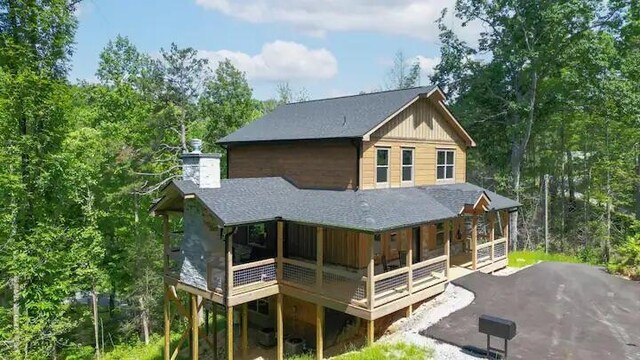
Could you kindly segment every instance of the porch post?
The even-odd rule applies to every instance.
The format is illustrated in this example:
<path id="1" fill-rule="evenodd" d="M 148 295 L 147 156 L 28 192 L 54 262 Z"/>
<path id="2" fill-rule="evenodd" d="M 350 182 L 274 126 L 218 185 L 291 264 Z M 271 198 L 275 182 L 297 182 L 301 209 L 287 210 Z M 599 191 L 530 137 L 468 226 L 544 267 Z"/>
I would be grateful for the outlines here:
<path id="1" fill-rule="evenodd" d="M 466 242 L 468 234 L 467 235 L 466 221 L 466 217 L 464 214 L 460 219 L 460 225 L 462 229 L 461 230 L 463 242 L 463 246 L 466 246 Z"/>
<path id="2" fill-rule="evenodd" d="M 321 290 L 323 286 L 323 237 L 324 231 L 323 227 L 317 227 L 316 230 L 316 289 Z"/>
<path id="3" fill-rule="evenodd" d="M 323 360 L 323 347 L 324 325 L 324 307 L 320 304 L 316 304 L 316 360 Z"/>
<path id="4" fill-rule="evenodd" d="M 495 222 L 495 213 L 490 211 L 489 215 L 489 219 L 488 230 L 489 240 L 491 244 L 491 254 L 490 252 L 491 259 L 492 264 L 494 260 L 494 244 L 495 236 L 494 232 Z"/>
<path id="5" fill-rule="evenodd" d="M 477 224 L 478 220 L 477 219 L 477 215 L 474 213 L 472 217 L 472 237 L 471 241 L 472 253 L 472 269 L 475 270 L 477 269 Z"/>
<path id="6" fill-rule="evenodd" d="M 247 359 L 248 357 L 248 302 L 247 304 L 246 302 L 242 304 L 242 340 L 241 338 L 242 346 L 242 351 L 243 359 Z"/>
<path id="7" fill-rule="evenodd" d="M 374 235 L 369 235 L 368 249 L 369 261 L 367 271 L 367 300 L 368 308 L 370 311 L 374 309 L 375 291 L 375 283 L 374 278 L 375 274 L 374 251 Z"/>
<path id="8" fill-rule="evenodd" d="M 199 334 L 198 336 L 199 325 L 198 306 L 197 295 L 190 294 L 190 299 L 191 307 L 190 312 L 191 334 L 191 338 L 192 342 L 191 347 L 191 354 L 193 360 L 198 360 L 199 352 L 198 346 L 199 344 Z"/>
<path id="9" fill-rule="evenodd" d="M 233 360 L 234 356 L 234 332 L 233 325 L 234 327 L 233 320 L 234 315 L 233 312 L 233 306 L 226 305 L 226 319 L 227 345 L 226 343 L 227 351 L 227 360 Z"/>
<path id="10" fill-rule="evenodd" d="M 408 267 L 408 291 L 410 296 L 413 292 L 413 276 L 412 267 L 413 259 L 412 255 L 413 249 L 413 238 L 408 236 L 410 233 L 412 237 L 413 235 L 412 231 L 409 229 L 410 230 L 405 230 L 405 241 L 408 241 L 407 252 L 405 256 L 405 262 Z M 413 309 L 413 304 L 409 304 L 406 310 L 406 317 L 411 317 Z"/>
<path id="11" fill-rule="evenodd" d="M 164 213 L 163 218 L 163 234 L 164 256 L 164 264 L 163 268 L 164 270 L 164 274 L 167 274 L 169 266 L 169 250 L 170 252 L 169 245 L 170 240 L 169 237 L 169 215 Z"/>
<path id="12" fill-rule="evenodd" d="M 225 293 L 227 299 L 232 296 L 233 288 L 233 257 L 232 259 L 233 253 L 233 234 L 227 238 L 226 245 L 225 265 L 226 275 L 225 284 L 226 282 L 226 295 Z"/>
<path id="13" fill-rule="evenodd" d="M 448 220 L 444 222 L 444 235 L 445 237 L 444 242 L 445 240 L 444 247 L 444 254 L 446 257 L 446 262 L 445 275 L 447 279 L 449 279 L 450 259 L 450 245 L 451 221 Z"/>
<path id="14" fill-rule="evenodd" d="M 504 210 L 502 216 L 502 224 L 503 228 L 502 235 L 506 240 L 505 241 L 505 258 L 508 254 L 509 248 L 509 215 L 508 210 Z"/>
<path id="15" fill-rule="evenodd" d="M 280 292 L 275 296 L 277 297 L 276 306 L 276 335 L 277 339 L 276 360 L 284 360 L 284 341 L 283 336 L 284 338 L 283 317 L 283 296 Z"/>
<path id="16" fill-rule="evenodd" d="M 374 324 L 375 326 L 375 320 L 367 320 L 367 345 L 369 346 L 373 345 L 374 341 L 375 329 Z"/>
<path id="17" fill-rule="evenodd" d="M 164 291 L 165 289 L 163 306 L 164 314 L 164 360 L 170 360 L 170 333 L 171 335 L 170 328 L 170 301 L 168 293 L 169 291 L 168 287 L 165 282 Z"/>
<path id="18" fill-rule="evenodd" d="M 283 261 L 282 263 L 283 255 L 283 237 L 284 225 L 282 221 L 277 221 L 277 253 L 276 276 L 278 282 L 282 281 L 283 267 Z"/>

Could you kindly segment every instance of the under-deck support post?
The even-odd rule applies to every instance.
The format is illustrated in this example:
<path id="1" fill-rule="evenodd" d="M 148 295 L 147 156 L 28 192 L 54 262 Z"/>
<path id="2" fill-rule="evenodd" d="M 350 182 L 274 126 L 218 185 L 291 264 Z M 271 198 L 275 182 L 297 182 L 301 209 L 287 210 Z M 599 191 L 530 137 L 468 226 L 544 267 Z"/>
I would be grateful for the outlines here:
<path id="1" fill-rule="evenodd" d="M 194 360 L 198 360 L 199 352 L 199 347 L 198 349 L 199 341 L 199 333 L 198 335 L 199 327 L 198 300 L 198 296 L 194 294 L 190 294 L 190 312 L 191 334 L 191 358 Z"/>
<path id="2" fill-rule="evenodd" d="M 375 320 L 368 320 L 367 323 L 367 345 L 369 346 L 373 345 L 374 341 L 375 331 Z"/>
<path id="3" fill-rule="evenodd" d="M 445 276 L 448 280 L 449 279 L 450 267 L 450 246 L 451 222 L 447 220 L 447 221 L 444 222 L 444 254 L 446 257 Z"/>
<path id="4" fill-rule="evenodd" d="M 242 335 L 242 353 L 243 359 L 247 359 L 248 357 L 248 303 L 243 303 L 245 304 L 242 304 Z"/>
<path id="5" fill-rule="evenodd" d="M 164 350 L 163 352 L 164 356 L 164 360 L 170 360 L 170 338 L 171 334 L 170 327 L 170 301 L 168 293 L 169 289 L 165 282 L 164 291 L 165 289 L 164 298 L 163 308 L 164 316 Z"/>
<path id="6" fill-rule="evenodd" d="M 316 304 L 316 360 L 323 360 L 323 351 L 324 321 L 324 307 L 320 304 Z"/>
<path id="7" fill-rule="evenodd" d="M 218 323 L 217 319 L 218 311 L 218 305 L 214 302 L 212 302 L 212 306 L 213 328 L 213 346 L 214 350 L 213 359 L 216 360 L 218 359 Z"/>
<path id="8" fill-rule="evenodd" d="M 276 335 L 277 339 L 276 358 L 278 360 L 284 360 L 284 337 L 283 314 L 283 296 L 280 292 L 275 296 L 277 297 L 276 304 Z"/>
<path id="9" fill-rule="evenodd" d="M 234 322 L 233 306 L 227 305 L 226 310 L 226 329 L 227 343 L 226 341 L 227 359 L 229 360 L 233 360 L 234 356 L 234 325 L 233 320 Z"/>
<path id="10" fill-rule="evenodd" d="M 472 269 L 475 270 L 477 269 L 477 227 L 478 219 L 477 214 L 474 213 L 472 217 L 472 237 L 471 241 L 472 253 Z"/>

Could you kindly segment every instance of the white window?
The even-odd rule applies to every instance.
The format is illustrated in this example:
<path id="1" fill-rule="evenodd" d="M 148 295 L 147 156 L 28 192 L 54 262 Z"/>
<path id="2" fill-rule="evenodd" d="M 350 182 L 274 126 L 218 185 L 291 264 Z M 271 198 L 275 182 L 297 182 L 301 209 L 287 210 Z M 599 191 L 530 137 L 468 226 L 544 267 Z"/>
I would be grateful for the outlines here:
<path id="1" fill-rule="evenodd" d="M 437 167 L 436 172 L 437 180 L 454 180 L 454 165 L 455 151 L 446 149 L 437 149 Z"/>
<path id="2" fill-rule="evenodd" d="M 403 185 L 412 185 L 414 181 L 414 149 L 408 148 L 403 148 L 401 155 L 401 180 Z"/>
<path id="3" fill-rule="evenodd" d="M 263 315 L 269 315 L 269 304 L 266 300 L 262 299 L 258 299 L 260 300 L 252 301 L 248 302 L 247 307 L 248 305 L 248 309 L 252 311 L 257 312 Z"/>
<path id="4" fill-rule="evenodd" d="M 389 156 L 390 148 L 376 148 L 376 185 L 379 187 L 388 187 L 389 181 Z"/>

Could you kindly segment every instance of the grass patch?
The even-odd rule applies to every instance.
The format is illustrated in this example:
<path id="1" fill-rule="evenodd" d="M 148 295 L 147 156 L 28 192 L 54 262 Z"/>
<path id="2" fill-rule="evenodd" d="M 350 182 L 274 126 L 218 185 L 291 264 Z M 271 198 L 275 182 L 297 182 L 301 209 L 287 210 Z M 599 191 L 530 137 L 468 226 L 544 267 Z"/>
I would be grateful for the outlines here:
<path id="1" fill-rule="evenodd" d="M 559 253 L 553 253 L 545 254 L 544 251 L 516 251 L 508 253 L 508 266 L 513 267 L 522 267 L 534 264 L 543 261 L 561 262 L 574 263 L 578 263 L 582 262 L 578 257 Z"/>
<path id="2" fill-rule="evenodd" d="M 358 351 L 346 353 L 333 358 L 335 360 L 392 360 L 399 359 L 416 360 L 433 359 L 433 350 L 413 344 L 409 344 L 401 342 L 397 342 L 395 343 L 379 343 L 363 348 Z M 299 359 L 303 360 L 307 359 Z"/>

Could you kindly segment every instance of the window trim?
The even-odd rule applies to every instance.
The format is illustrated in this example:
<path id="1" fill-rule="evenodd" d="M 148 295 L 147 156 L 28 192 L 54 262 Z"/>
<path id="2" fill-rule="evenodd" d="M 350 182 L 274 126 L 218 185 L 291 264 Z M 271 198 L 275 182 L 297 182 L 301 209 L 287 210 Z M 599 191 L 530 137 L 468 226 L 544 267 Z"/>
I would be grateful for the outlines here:
<path id="1" fill-rule="evenodd" d="M 436 151 L 435 172 L 436 182 L 442 183 L 451 182 L 455 182 L 455 178 L 456 156 L 456 149 L 452 148 L 437 148 Z M 438 156 L 440 152 L 445 152 L 445 164 L 441 165 L 438 162 Z M 447 164 L 447 152 L 453 152 L 453 161 L 451 165 Z M 438 170 L 439 166 L 444 166 L 444 178 L 440 179 L 438 177 Z M 446 174 L 447 167 L 452 167 L 452 177 L 447 179 Z"/>
<path id="2" fill-rule="evenodd" d="M 400 180 L 401 186 L 413 186 L 415 182 L 415 147 L 401 147 L 400 156 Z M 404 151 L 411 151 L 411 165 L 404 165 L 403 160 Z M 404 180 L 403 177 L 405 167 L 411 167 L 411 180 Z"/>
<path id="3" fill-rule="evenodd" d="M 375 148 L 375 161 L 374 176 L 375 184 L 376 188 L 388 188 L 390 183 L 390 173 L 391 151 L 391 147 L 384 147 L 380 146 Z M 378 165 L 378 151 L 383 150 L 387 151 L 387 165 Z M 386 182 L 378 182 L 378 167 L 386 167 L 386 171 L 387 175 L 386 178 Z"/>

